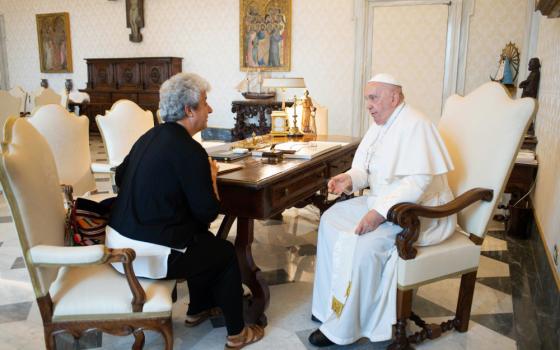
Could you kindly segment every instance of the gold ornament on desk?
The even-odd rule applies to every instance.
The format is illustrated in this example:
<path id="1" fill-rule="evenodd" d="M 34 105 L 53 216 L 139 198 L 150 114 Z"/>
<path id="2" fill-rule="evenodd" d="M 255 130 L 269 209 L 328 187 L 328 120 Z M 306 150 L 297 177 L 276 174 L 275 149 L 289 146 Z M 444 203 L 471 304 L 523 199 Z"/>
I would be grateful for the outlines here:
<path id="1" fill-rule="evenodd" d="M 293 126 L 290 128 L 287 136 L 290 137 L 299 137 L 303 136 L 297 125 L 297 110 L 298 100 L 297 96 L 294 95 L 293 113 L 292 117 L 293 119 Z"/>
<path id="2" fill-rule="evenodd" d="M 280 88 L 282 91 L 282 106 L 280 111 L 272 111 L 271 116 L 271 134 L 275 136 L 290 136 L 292 128 L 289 128 L 289 117 L 285 110 L 285 88 L 305 88 L 305 83 L 303 78 L 293 78 L 286 77 L 282 78 L 264 78 L 262 86 L 268 88 Z M 294 100 L 294 111 L 296 104 L 297 100 Z M 296 127 L 294 118 L 294 127 Z"/>
<path id="3" fill-rule="evenodd" d="M 313 105 L 311 98 L 310 99 L 308 90 L 305 90 L 304 97 L 301 102 L 302 106 L 302 127 L 303 133 L 309 134 L 309 133 L 313 134 L 316 133 L 316 127 L 314 115 L 314 111 L 317 109 Z"/>

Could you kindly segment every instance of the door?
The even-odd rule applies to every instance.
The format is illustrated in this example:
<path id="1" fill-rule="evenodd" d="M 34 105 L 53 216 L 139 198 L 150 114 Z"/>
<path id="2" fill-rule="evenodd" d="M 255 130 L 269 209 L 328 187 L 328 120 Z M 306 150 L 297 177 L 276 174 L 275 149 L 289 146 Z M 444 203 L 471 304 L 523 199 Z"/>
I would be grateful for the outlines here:
<path id="1" fill-rule="evenodd" d="M 457 92 L 458 81 L 463 75 L 460 68 L 461 29 L 463 12 L 463 0 L 355 0 L 356 26 L 356 39 L 353 106 L 352 135 L 361 136 L 365 134 L 372 120 L 364 106 L 363 89 L 369 78 L 378 73 L 388 73 L 394 75 L 402 84 L 406 102 L 423 113 L 436 124 L 439 120 L 444 99 Z"/>

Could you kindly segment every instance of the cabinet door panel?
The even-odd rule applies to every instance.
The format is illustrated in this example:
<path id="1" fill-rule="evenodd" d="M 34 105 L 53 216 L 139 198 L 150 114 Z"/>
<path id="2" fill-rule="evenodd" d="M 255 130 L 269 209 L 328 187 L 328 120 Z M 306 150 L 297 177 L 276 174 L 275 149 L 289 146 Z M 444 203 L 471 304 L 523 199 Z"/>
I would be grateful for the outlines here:
<path id="1" fill-rule="evenodd" d="M 144 70 L 143 75 L 144 89 L 158 91 L 161 85 L 165 80 L 169 78 L 169 65 L 168 61 L 164 60 L 150 60 L 144 62 Z"/>
<path id="2" fill-rule="evenodd" d="M 100 90 L 110 90 L 115 88 L 114 73 L 113 67 L 112 63 L 108 62 L 95 62 L 90 64 L 91 74 L 91 84 L 93 89 Z"/>
<path id="3" fill-rule="evenodd" d="M 117 62 L 116 65 L 117 88 L 120 90 L 137 90 L 142 89 L 141 81 L 140 76 L 140 63 L 131 61 L 123 61 L 121 62 Z"/>

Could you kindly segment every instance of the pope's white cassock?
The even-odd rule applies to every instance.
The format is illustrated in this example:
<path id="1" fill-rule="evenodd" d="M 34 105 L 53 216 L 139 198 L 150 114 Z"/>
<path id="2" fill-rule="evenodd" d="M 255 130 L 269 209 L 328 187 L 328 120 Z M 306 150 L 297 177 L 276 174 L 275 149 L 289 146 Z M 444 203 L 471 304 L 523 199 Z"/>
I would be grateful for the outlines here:
<path id="1" fill-rule="evenodd" d="M 436 128 L 426 117 L 403 102 L 396 109 L 384 125 L 372 124 L 360 144 L 354 157 L 351 169 L 347 172 L 352 178 L 353 192 L 370 186 L 370 194 L 338 203 L 325 212 L 320 221 L 315 281 L 313 295 L 312 314 L 323 322 L 319 330 L 332 341 L 340 345 L 353 343 L 364 336 L 375 342 L 390 339 L 392 334 L 392 326 L 396 321 L 396 266 L 398 255 L 395 244 L 396 235 L 403 230 L 399 226 L 386 222 L 373 231 L 360 236 L 353 232 L 367 211 L 374 209 L 384 217 L 393 205 L 402 202 L 413 202 L 429 206 L 445 204 L 454 198 L 448 186 L 446 174 L 453 166 L 444 144 Z M 454 232 L 456 225 L 456 216 L 442 219 L 421 219 L 421 230 L 417 244 L 422 245 L 436 244 L 444 240 Z"/>

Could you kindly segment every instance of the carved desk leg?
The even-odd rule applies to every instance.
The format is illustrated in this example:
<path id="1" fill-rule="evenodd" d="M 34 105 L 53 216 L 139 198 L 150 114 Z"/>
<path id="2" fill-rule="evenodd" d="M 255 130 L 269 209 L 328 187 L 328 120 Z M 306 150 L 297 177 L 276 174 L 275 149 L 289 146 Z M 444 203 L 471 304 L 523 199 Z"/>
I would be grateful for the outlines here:
<path id="1" fill-rule="evenodd" d="M 240 268 L 243 283 L 249 287 L 252 293 L 252 298 L 249 302 L 249 306 L 245 316 L 246 323 L 255 323 L 266 326 L 267 322 L 266 316 L 264 312 L 269 305 L 270 297 L 269 287 L 262 276 L 260 269 L 256 265 L 253 259 L 251 246 L 254 238 L 254 220 L 247 218 L 238 218 L 237 234 L 235 242 L 235 248 Z"/>

